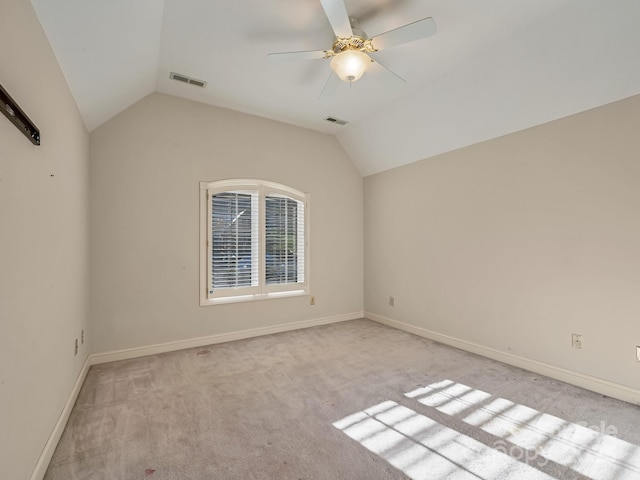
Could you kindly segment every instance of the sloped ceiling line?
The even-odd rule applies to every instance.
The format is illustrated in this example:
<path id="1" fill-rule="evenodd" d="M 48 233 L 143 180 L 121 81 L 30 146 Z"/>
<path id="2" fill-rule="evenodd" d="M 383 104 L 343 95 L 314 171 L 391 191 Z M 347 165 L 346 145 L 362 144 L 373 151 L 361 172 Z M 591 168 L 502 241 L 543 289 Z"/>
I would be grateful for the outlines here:
<path id="1" fill-rule="evenodd" d="M 640 65 L 635 56 L 640 47 L 640 31 L 632 21 L 640 17 L 640 2 L 634 0 L 489 0 L 475 3 L 447 0 L 345 0 L 347 11 L 362 13 L 361 26 L 366 33 L 380 33 L 427 16 L 434 17 L 439 30 L 436 35 L 375 54 L 379 60 L 408 81 L 406 88 L 389 89 L 367 74 L 351 87 L 341 84 L 331 101 L 317 101 L 330 70 L 325 59 L 272 65 L 267 60 L 267 52 L 330 48 L 334 35 L 318 0 L 265 2 L 261 0 L 230 2 L 203 0 L 112 0 L 108 2 L 73 0 L 31 0 L 87 127 L 90 131 L 154 91 L 267 118 L 335 135 L 363 176 L 369 175 L 562 117 L 640 93 Z M 171 70 L 209 82 L 202 90 L 169 79 Z M 324 120 L 329 115 L 350 121 L 345 127 Z"/>

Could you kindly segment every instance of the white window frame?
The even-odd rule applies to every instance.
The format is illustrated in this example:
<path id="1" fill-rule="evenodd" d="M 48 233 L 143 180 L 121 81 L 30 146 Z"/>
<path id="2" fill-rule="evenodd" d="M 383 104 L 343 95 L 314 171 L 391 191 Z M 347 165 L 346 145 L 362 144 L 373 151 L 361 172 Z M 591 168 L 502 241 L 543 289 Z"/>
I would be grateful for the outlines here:
<path id="1" fill-rule="evenodd" d="M 304 295 L 309 295 L 310 289 L 310 250 L 309 246 L 310 218 L 310 196 L 288 186 L 268 181 L 252 179 L 234 179 L 205 182 L 200 182 L 200 305 L 202 306 Z M 211 227 L 211 205 L 210 196 L 219 192 L 246 191 L 257 192 L 258 200 L 258 284 L 250 287 L 226 288 L 211 289 L 211 241 L 212 236 Z M 265 275 L 265 198 L 272 195 L 291 198 L 302 203 L 304 218 L 304 253 L 298 261 L 304 261 L 303 278 L 296 283 L 266 284 Z"/>

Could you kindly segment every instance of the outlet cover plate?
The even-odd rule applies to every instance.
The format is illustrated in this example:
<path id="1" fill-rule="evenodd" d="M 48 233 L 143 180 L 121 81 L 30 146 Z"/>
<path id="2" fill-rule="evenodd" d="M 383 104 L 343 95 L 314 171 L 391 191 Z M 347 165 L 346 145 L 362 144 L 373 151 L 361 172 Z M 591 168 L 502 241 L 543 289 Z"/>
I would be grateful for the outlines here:
<path id="1" fill-rule="evenodd" d="M 583 336 L 578 334 L 572 334 L 572 347 L 578 349 L 582 349 L 583 345 Z"/>

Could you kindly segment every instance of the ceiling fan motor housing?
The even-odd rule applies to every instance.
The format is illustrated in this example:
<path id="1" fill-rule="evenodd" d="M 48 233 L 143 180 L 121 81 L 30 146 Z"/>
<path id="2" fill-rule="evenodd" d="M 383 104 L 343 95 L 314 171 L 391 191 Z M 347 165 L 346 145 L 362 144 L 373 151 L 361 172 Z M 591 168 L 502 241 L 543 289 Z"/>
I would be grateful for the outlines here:
<path id="1" fill-rule="evenodd" d="M 334 43 L 332 49 L 333 53 L 336 54 L 349 49 L 356 50 L 363 50 L 365 45 L 365 39 L 355 35 L 348 38 L 342 38 L 338 37 Z"/>

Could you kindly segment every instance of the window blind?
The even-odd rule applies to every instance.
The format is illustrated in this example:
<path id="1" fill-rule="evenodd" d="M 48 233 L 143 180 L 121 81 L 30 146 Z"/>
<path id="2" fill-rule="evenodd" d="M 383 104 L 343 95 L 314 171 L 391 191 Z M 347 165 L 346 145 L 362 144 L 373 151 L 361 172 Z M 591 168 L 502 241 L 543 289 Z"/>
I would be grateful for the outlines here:
<path id="1" fill-rule="evenodd" d="M 302 202 L 288 197 L 267 195 L 265 199 L 265 278 L 267 284 L 273 284 L 296 283 L 304 280 L 304 210 Z"/>
<path id="2" fill-rule="evenodd" d="M 221 288 L 233 288 L 253 286 L 258 285 L 258 240 L 257 229 L 258 199 L 257 192 L 223 192 L 211 195 L 211 283 L 212 289 Z"/>

